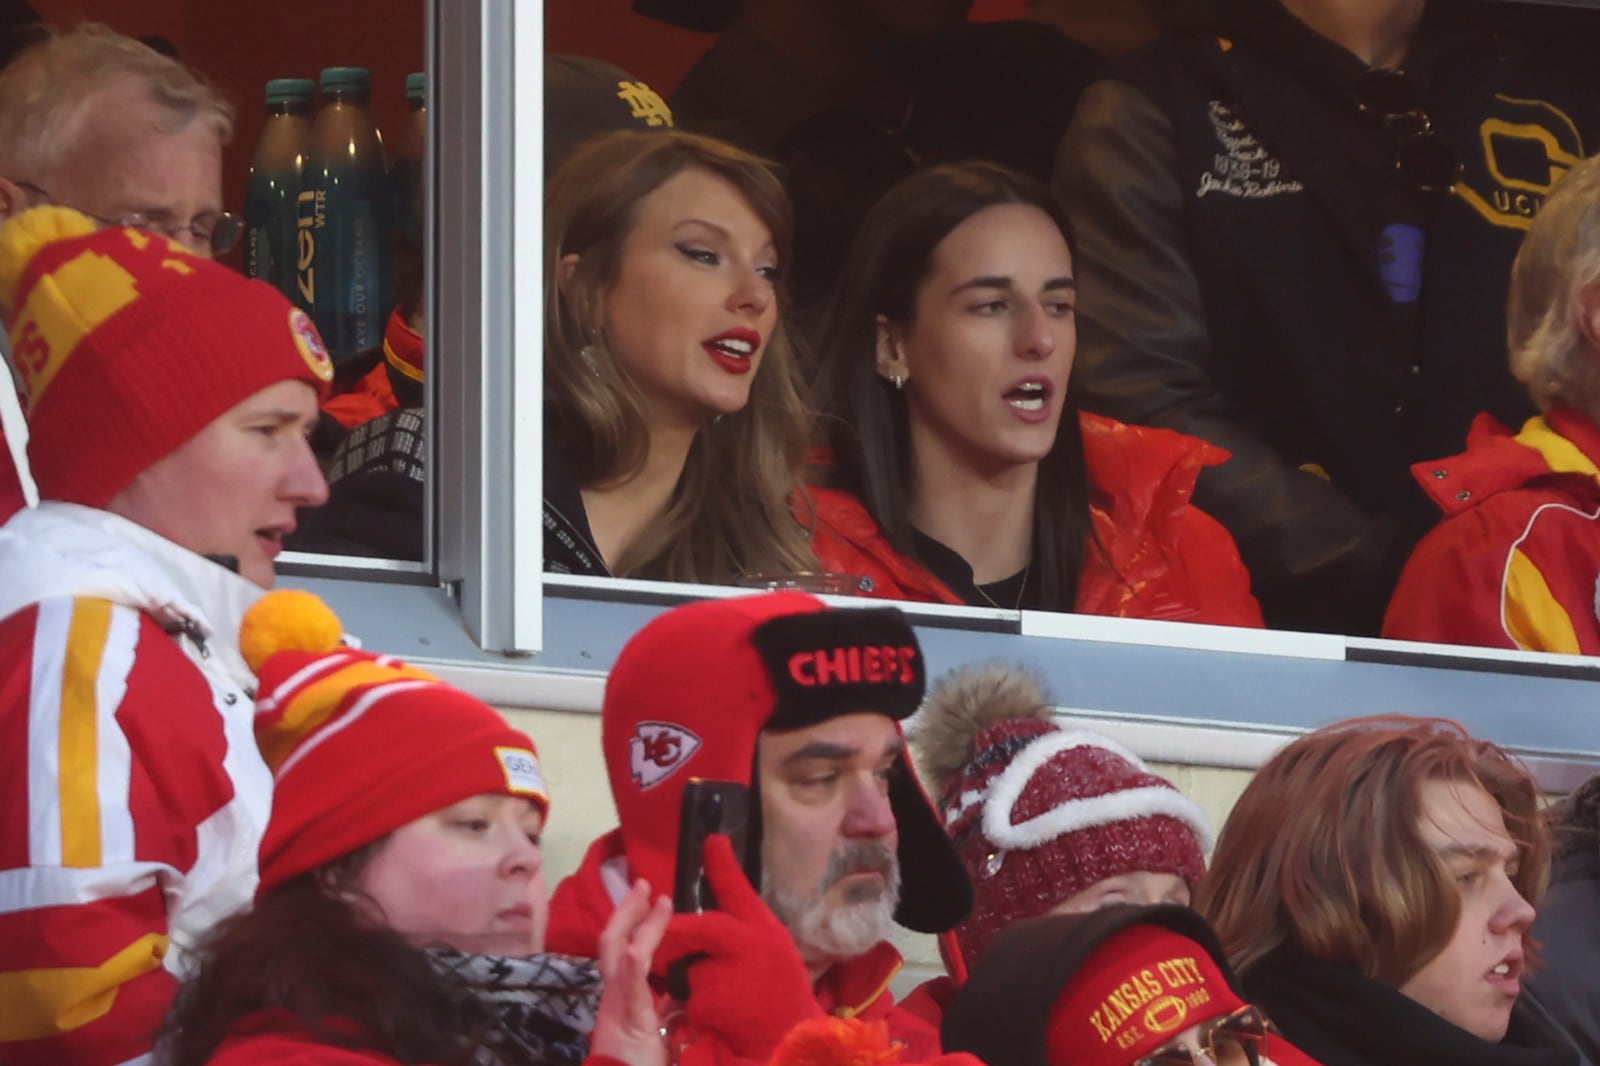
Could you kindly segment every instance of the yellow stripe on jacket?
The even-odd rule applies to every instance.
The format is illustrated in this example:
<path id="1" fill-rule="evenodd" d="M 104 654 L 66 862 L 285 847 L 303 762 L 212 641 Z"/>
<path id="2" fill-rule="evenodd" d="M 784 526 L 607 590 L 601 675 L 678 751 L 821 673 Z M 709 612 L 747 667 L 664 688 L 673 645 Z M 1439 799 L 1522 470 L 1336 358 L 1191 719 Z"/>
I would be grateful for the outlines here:
<path id="1" fill-rule="evenodd" d="M 60 806 L 63 866 L 85 868 L 101 865 L 100 810 L 98 771 L 98 680 L 114 607 L 108 600 L 80 599 L 73 604 L 60 703 Z"/>
<path id="2" fill-rule="evenodd" d="M 169 944 L 168 936 L 152 933 L 142 936 L 98 966 L 37 969 L 0 973 L 0 1003 L 6 1006 L 0 1013 L 0 1042 L 21 1041 L 46 1038 L 70 1032 L 109 1014 L 123 985 L 160 968 Z"/>

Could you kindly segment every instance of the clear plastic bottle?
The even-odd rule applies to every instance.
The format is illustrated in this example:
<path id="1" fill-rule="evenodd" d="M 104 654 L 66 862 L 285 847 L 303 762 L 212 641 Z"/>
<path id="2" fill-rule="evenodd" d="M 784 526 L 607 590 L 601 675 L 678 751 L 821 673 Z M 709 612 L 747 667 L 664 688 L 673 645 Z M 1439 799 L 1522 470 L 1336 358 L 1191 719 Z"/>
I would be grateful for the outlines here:
<path id="1" fill-rule="evenodd" d="M 320 72 L 323 104 L 313 124 L 297 211 L 299 247 L 297 286 L 314 294 L 312 315 L 337 367 L 381 345 L 391 291 L 389 272 L 391 190 L 382 139 L 369 111 L 370 73 L 363 67 L 332 67 Z"/>
<path id="2" fill-rule="evenodd" d="M 296 289 L 296 199 L 300 189 L 304 155 L 312 128 L 311 115 L 316 83 L 306 78 L 285 78 L 268 81 L 265 94 L 269 117 L 258 142 L 249 175 L 245 210 L 246 232 L 245 264 L 247 275 L 266 280 L 309 312 L 313 301 L 309 293 L 301 298 Z"/>

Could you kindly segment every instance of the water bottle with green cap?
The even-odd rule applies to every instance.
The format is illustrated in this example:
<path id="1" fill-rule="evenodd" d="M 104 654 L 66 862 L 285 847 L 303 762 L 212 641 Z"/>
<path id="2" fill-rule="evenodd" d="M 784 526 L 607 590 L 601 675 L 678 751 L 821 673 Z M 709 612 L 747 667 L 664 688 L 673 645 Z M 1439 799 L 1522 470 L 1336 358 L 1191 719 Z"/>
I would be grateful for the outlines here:
<path id="1" fill-rule="evenodd" d="M 312 316 L 337 366 L 380 346 L 390 301 L 389 263 L 390 187 L 383 142 L 369 110 L 370 72 L 360 67 L 330 67 L 320 73 L 324 103 L 314 122 L 298 201 L 297 226 L 300 235 L 297 286 L 314 294 Z"/>
<path id="2" fill-rule="evenodd" d="M 296 199 L 300 191 L 302 165 L 312 126 L 311 115 L 316 84 L 307 78 L 281 78 L 268 81 L 265 95 L 269 116 L 255 150 L 248 181 L 245 212 L 246 230 L 245 262 L 247 275 L 268 281 L 309 313 L 313 302 L 309 294 L 299 299 L 295 285 L 297 256 Z"/>

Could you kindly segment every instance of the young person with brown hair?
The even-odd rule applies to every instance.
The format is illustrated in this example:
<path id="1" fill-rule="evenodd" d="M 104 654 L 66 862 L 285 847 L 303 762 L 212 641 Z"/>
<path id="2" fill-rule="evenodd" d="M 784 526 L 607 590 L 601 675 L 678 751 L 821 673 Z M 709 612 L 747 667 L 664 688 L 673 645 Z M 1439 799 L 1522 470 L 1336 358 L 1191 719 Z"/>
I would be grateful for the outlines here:
<path id="1" fill-rule="evenodd" d="M 1475 739 L 1449 720 L 1388 716 L 1340 722 L 1294 741 L 1257 770 L 1226 823 L 1195 905 L 1214 925 L 1248 993 L 1299 1047 L 1327 1066 L 1569 1066 L 1579 1060 L 1566 1038 L 1520 991 L 1535 948 L 1528 933 L 1549 875 L 1550 846 L 1540 814 L 1538 789 L 1525 768 L 1497 745 Z"/>

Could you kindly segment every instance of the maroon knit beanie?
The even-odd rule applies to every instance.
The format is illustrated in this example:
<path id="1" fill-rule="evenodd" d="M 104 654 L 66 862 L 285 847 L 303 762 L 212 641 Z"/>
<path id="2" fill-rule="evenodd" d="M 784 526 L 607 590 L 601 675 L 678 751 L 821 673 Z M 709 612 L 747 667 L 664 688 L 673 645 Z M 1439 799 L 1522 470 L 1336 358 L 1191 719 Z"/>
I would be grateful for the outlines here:
<path id="1" fill-rule="evenodd" d="M 932 788 L 938 789 L 939 810 L 975 888 L 974 911 L 954 932 L 966 970 L 970 970 L 996 933 L 1014 922 L 1046 913 L 1055 905 L 1106 878 L 1141 871 L 1176 874 L 1192 885 L 1201 877 L 1211 834 L 1201 809 L 1120 744 L 1098 733 L 1061 727 L 1052 720 L 1052 706 L 1030 674 L 1000 663 L 959 670 L 943 679 L 931 692 L 914 735 Z"/>

